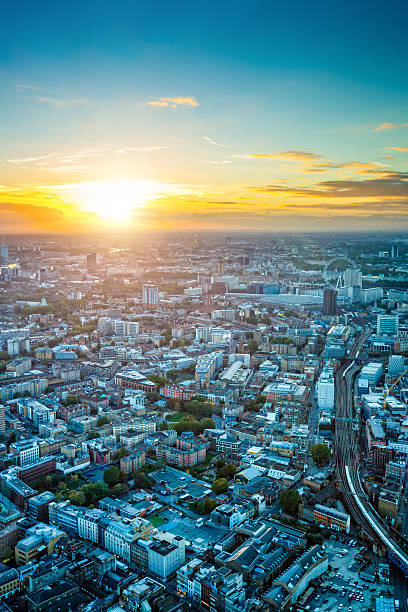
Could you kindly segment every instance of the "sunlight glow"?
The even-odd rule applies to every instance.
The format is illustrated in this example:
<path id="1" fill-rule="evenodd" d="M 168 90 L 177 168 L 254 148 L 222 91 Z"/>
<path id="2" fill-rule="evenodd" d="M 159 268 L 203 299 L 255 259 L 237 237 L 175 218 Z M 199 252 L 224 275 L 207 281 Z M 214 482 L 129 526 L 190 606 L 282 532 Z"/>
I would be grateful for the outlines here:
<path id="1" fill-rule="evenodd" d="M 129 181 L 115 182 L 86 182 L 60 186 L 60 195 L 66 201 L 77 205 L 85 211 L 97 214 L 100 218 L 111 221 L 121 222 L 131 217 L 134 211 L 145 204 L 162 196 L 166 186 L 147 180 Z"/>

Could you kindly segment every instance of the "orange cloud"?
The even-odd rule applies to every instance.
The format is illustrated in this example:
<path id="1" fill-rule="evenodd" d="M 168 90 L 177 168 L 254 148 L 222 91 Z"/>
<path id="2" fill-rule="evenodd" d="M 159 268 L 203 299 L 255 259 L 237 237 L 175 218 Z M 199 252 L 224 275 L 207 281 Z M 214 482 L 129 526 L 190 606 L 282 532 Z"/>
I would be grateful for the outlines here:
<path id="1" fill-rule="evenodd" d="M 197 100 L 193 97 L 185 97 L 180 96 L 176 97 L 162 97 L 156 100 L 151 100 L 146 103 L 152 107 L 167 107 L 176 108 L 180 106 L 189 106 L 194 107 L 198 106 Z"/>

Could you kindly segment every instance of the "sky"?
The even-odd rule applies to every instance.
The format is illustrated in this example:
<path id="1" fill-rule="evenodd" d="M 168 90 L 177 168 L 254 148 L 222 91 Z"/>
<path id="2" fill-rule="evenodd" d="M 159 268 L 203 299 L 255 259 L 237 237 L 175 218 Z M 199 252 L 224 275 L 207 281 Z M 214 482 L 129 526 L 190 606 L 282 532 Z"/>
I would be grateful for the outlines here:
<path id="1" fill-rule="evenodd" d="M 408 229 L 408 44 L 407 40 L 408 4 L 404 1 L 340 1 L 212 0 L 200 1 L 80 0 L 43 1 L 22 0 L 3 4 L 0 44 L 0 233 L 12 233 L 175 230 L 321 231 L 402 230 Z"/>

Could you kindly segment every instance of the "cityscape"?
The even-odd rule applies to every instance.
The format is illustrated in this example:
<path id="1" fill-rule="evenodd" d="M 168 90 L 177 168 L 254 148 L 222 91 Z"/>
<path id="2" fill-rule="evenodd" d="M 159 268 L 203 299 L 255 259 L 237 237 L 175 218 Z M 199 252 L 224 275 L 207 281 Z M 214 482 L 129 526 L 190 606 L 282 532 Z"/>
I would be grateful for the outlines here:
<path id="1" fill-rule="evenodd" d="M 408 298 L 408 241 L 405 235 L 329 234 L 209 234 L 121 237 L 121 248 L 114 237 L 3 236 L 0 272 L 0 500 L 1 610 L 226 610 L 406 610 L 408 565 Z"/>
<path id="2" fill-rule="evenodd" d="M 200 0 L 79 0 L 2 2 L 0 60 L 0 612 L 408 612 L 408 3 L 402 1 Z"/>

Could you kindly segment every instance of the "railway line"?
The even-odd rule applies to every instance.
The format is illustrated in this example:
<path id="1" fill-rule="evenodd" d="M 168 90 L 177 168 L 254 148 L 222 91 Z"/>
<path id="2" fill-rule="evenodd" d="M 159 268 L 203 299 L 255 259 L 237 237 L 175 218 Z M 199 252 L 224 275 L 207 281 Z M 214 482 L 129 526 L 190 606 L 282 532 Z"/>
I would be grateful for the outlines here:
<path id="1" fill-rule="evenodd" d="M 353 385 L 355 376 L 360 369 L 358 358 L 363 345 L 372 331 L 368 327 L 354 342 L 348 358 L 336 374 L 336 416 L 335 447 L 336 479 L 342 495 L 344 503 L 348 509 L 353 520 L 358 524 L 363 535 L 377 545 L 386 549 L 390 559 L 408 576 L 408 554 L 395 540 L 390 534 L 387 526 L 371 505 L 361 483 L 359 473 L 360 460 L 359 431 L 354 408 L 353 393 Z"/>

